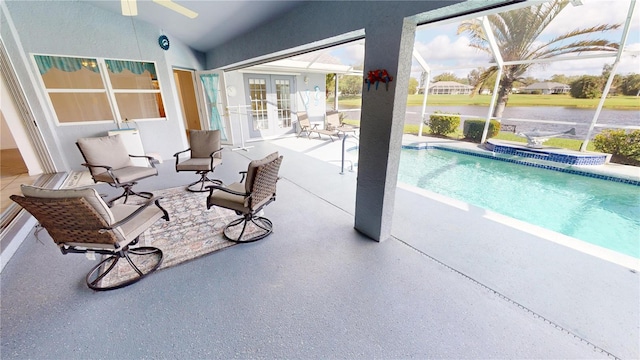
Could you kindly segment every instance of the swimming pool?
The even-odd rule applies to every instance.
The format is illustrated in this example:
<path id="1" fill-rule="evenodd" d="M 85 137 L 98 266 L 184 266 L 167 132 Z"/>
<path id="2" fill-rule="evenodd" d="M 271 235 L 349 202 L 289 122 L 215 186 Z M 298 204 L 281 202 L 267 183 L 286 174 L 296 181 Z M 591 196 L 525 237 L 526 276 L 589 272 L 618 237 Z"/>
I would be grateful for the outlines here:
<path id="1" fill-rule="evenodd" d="M 399 181 L 511 217 L 636 258 L 640 258 L 640 187 L 633 185 L 555 171 L 438 149 L 420 150 L 403 149 L 400 161 Z"/>

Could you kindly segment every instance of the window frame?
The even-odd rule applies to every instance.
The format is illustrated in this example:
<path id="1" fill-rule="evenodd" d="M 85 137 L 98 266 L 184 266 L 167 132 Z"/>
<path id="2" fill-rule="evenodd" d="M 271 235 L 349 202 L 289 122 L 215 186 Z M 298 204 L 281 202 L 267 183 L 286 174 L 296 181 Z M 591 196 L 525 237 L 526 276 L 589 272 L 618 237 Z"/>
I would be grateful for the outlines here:
<path id="1" fill-rule="evenodd" d="M 30 53 L 31 61 L 37 74 L 41 88 L 45 95 L 46 101 L 52 114 L 57 126 L 84 126 L 92 124 L 105 124 L 114 123 L 120 128 L 131 123 L 155 121 L 167 121 L 164 95 L 162 94 L 163 86 L 158 75 L 158 67 L 156 61 L 144 60 L 120 59 L 91 56 L 67 55 L 34 53 Z M 93 59 L 96 61 L 103 87 L 98 89 L 66 88 L 47 88 L 39 67 L 36 61 L 36 56 L 45 56 L 65 58 L 84 59 Z M 98 120 L 82 121 L 60 122 L 50 94 L 62 94 L 105 93 L 112 116 L 114 120 Z M 110 78 L 108 66 L 106 64 L 105 60 L 116 61 L 123 61 L 139 63 L 148 63 L 152 64 L 156 73 L 158 89 L 114 89 Z M 161 117 L 126 119 L 122 118 L 116 95 L 120 94 L 154 94 L 159 97 L 160 103 L 165 116 Z"/>

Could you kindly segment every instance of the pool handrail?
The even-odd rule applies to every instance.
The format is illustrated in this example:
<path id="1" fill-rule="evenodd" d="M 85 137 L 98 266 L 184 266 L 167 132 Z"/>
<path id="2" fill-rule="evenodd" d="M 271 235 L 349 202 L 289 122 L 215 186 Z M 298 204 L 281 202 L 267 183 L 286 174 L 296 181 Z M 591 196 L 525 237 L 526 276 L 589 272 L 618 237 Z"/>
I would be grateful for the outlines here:
<path id="1" fill-rule="evenodd" d="M 342 175 L 344 174 L 345 154 L 346 154 L 345 149 L 345 144 L 346 140 L 349 135 L 344 133 L 344 137 L 342 139 L 342 145 L 341 164 L 341 169 L 340 174 Z M 349 160 L 346 160 L 350 162 L 350 171 L 353 171 L 353 161 Z M 350 135 L 352 137 L 359 141 L 358 137 L 354 135 Z"/>

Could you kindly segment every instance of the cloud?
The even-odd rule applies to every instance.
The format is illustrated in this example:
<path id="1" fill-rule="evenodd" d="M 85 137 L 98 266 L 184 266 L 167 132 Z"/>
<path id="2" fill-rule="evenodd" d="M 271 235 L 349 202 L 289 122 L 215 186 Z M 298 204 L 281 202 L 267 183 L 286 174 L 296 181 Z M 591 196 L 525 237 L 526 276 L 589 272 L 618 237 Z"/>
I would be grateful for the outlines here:
<path id="1" fill-rule="evenodd" d="M 344 54 L 346 58 L 348 58 L 351 62 L 348 64 L 362 64 L 364 61 L 364 45 L 356 45 L 358 46 L 354 46 L 346 47 L 345 50 Z"/>
<path id="2" fill-rule="evenodd" d="M 466 77 L 471 70 L 480 67 L 487 67 L 491 61 L 490 55 L 469 46 L 471 40 L 464 34 L 456 35 L 458 23 L 450 22 L 442 25 L 432 24 L 419 28 L 416 32 L 415 48 L 431 68 L 433 77 L 445 72 L 453 73 L 459 77 Z M 568 5 L 545 31 L 546 37 L 559 35 L 578 28 L 583 28 L 600 24 L 625 23 L 630 0 L 581 0 L 585 5 L 579 6 Z M 611 64 L 614 58 L 605 58 L 601 59 L 579 59 L 532 66 L 527 74 L 540 79 L 546 79 L 555 74 L 576 75 L 600 75 L 604 64 Z M 617 73 L 623 75 L 640 72 L 640 1 L 636 6 L 626 50 L 635 51 L 636 57 L 626 56 L 621 59 Z M 364 48 L 359 46 L 341 48 L 338 56 L 344 64 L 361 64 L 364 59 Z M 592 34 L 591 38 L 605 37 L 619 42 L 623 27 L 614 32 Z M 423 70 L 414 58 L 410 75 L 417 79 Z"/>
<path id="3" fill-rule="evenodd" d="M 491 55 L 469 46 L 470 42 L 466 36 L 457 36 L 453 42 L 451 36 L 443 35 L 438 35 L 429 42 L 425 43 L 418 41 L 414 44 L 414 47 L 427 63 L 431 67 L 435 69 L 446 67 L 456 67 L 467 66 L 470 68 L 474 68 L 478 66 L 486 66 Z"/>
<path id="4" fill-rule="evenodd" d="M 563 10 L 545 30 L 543 34 L 555 36 L 569 32 L 577 28 L 583 28 L 603 24 L 620 24 L 624 25 L 630 5 L 630 1 L 626 0 L 582 0 L 584 5 L 578 6 L 567 5 Z M 636 3 L 630 30 L 633 32 L 640 30 L 640 4 Z M 622 34 L 622 26 L 616 33 L 618 37 Z M 580 20 L 578 24 L 576 18 Z"/>

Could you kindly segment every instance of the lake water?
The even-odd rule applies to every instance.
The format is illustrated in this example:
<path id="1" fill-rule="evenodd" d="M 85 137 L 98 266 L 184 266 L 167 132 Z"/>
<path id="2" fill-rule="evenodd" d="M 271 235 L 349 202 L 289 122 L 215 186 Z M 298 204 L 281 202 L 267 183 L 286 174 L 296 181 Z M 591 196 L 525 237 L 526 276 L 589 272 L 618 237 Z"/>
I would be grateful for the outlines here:
<path id="1" fill-rule="evenodd" d="M 552 106 L 546 107 L 542 106 L 528 107 L 512 107 L 506 106 L 503 115 L 503 124 L 515 124 L 518 132 L 524 132 L 536 129 L 546 131 L 566 131 L 573 127 L 576 127 L 576 136 L 564 135 L 565 138 L 584 139 L 597 109 L 586 109 Z M 634 110 L 624 110 L 602 109 L 597 124 L 640 126 L 640 111 Z M 462 114 L 462 119 L 472 117 L 486 117 L 488 113 L 488 108 L 481 106 L 426 106 L 426 114 L 437 111 Z M 419 124 L 422 107 L 407 107 L 406 124 Z M 535 123 L 531 123 L 512 121 L 508 119 L 523 119 L 575 122 L 579 125 Z M 360 119 L 360 110 L 347 111 L 348 118 Z M 594 134 L 598 133 L 604 128 L 595 128 Z"/>

